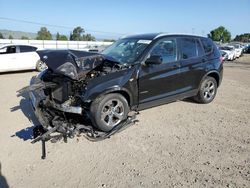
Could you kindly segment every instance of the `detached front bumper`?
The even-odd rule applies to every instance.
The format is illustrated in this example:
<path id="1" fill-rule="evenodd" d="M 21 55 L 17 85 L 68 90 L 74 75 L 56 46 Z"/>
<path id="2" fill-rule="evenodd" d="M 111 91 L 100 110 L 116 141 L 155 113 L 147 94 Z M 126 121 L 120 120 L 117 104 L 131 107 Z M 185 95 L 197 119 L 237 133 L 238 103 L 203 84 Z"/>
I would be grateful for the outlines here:
<path id="1" fill-rule="evenodd" d="M 41 80 L 37 77 L 33 76 L 30 82 L 29 97 L 31 105 L 38 120 L 44 128 L 48 128 L 49 123 L 48 119 L 45 118 L 41 108 L 40 107 L 41 102 L 46 99 L 46 97 L 43 91 L 43 88 Z"/>

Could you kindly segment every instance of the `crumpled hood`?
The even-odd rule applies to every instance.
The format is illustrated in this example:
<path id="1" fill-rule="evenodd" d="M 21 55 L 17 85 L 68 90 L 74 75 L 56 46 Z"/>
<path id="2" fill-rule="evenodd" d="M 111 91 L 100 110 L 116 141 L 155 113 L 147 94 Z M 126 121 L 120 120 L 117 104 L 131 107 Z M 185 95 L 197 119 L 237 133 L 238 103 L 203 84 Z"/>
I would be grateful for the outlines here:
<path id="1" fill-rule="evenodd" d="M 43 61 L 48 67 L 48 69 L 50 69 L 55 73 L 64 75 L 69 77 L 72 79 L 77 80 L 85 75 L 96 67 L 100 65 L 103 61 L 102 60 L 106 58 L 101 54 L 91 52 L 87 52 L 74 50 L 39 50 L 37 52 L 40 57 L 41 61 Z"/>

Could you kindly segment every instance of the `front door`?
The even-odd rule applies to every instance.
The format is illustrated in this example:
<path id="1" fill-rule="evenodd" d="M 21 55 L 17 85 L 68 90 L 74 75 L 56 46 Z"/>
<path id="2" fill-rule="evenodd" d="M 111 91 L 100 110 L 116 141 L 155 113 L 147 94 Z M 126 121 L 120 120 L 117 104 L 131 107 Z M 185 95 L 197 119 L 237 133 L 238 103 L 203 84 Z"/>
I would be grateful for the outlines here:
<path id="1" fill-rule="evenodd" d="M 154 45 L 149 53 L 148 57 L 157 55 L 162 57 L 162 64 L 157 64 L 141 65 L 139 73 L 139 108 L 142 109 L 151 106 L 153 102 L 157 106 L 157 100 L 161 101 L 167 97 L 175 95 L 181 92 L 181 87 L 183 86 L 179 83 L 179 79 L 180 63 L 178 60 L 177 42 L 176 38 L 171 38 L 167 37 L 160 40 Z"/>

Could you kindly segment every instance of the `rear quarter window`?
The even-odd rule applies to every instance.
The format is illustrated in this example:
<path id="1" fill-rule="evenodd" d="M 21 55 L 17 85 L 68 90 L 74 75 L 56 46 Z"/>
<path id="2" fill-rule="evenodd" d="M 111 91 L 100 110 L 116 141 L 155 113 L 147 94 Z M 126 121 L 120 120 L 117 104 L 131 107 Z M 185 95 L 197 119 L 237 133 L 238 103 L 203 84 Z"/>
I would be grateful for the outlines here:
<path id="1" fill-rule="evenodd" d="M 212 41 L 208 39 L 202 38 L 201 40 L 202 46 L 203 44 L 204 51 L 206 54 L 211 53 L 213 50 L 213 42 Z"/>

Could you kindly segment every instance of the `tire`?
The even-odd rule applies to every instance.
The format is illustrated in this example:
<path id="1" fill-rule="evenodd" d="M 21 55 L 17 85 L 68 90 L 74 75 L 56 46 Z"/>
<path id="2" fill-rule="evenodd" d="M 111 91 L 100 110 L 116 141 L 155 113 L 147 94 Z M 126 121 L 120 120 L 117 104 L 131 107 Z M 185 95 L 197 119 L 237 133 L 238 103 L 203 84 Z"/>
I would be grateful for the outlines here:
<path id="1" fill-rule="evenodd" d="M 92 102 L 90 109 L 90 116 L 92 124 L 98 129 L 105 132 L 108 132 L 121 122 L 126 119 L 129 111 L 129 106 L 127 100 L 120 94 L 115 93 L 111 93 L 98 98 Z"/>
<path id="2" fill-rule="evenodd" d="M 204 104 L 205 104 L 209 103 L 213 101 L 216 95 L 217 91 L 217 84 L 216 80 L 212 77 L 209 77 L 209 76 L 204 79 L 203 80 L 202 82 L 199 90 L 197 96 L 194 97 L 194 100 L 199 103 Z"/>
<path id="3" fill-rule="evenodd" d="M 39 72 L 41 72 L 47 69 L 48 67 L 47 66 L 43 61 L 39 60 L 38 59 L 36 66 L 36 70 Z"/>

